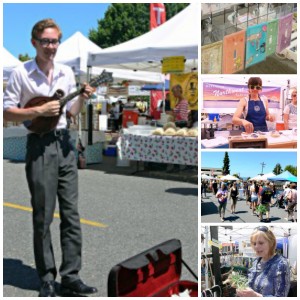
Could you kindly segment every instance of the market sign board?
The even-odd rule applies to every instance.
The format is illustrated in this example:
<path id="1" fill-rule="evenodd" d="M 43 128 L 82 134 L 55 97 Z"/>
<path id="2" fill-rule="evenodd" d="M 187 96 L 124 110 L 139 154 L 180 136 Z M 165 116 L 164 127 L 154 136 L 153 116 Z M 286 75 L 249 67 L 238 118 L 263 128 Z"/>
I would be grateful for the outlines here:
<path id="1" fill-rule="evenodd" d="M 185 66 L 185 57 L 183 56 L 173 56 L 171 57 L 164 57 L 162 61 L 162 72 L 163 74 L 172 73 L 177 73 L 184 72 Z"/>
<path id="2" fill-rule="evenodd" d="M 245 97 L 249 97 L 249 94 L 247 85 L 224 84 L 216 83 L 209 83 L 205 82 L 203 85 L 203 108 L 236 108 L 238 103 L 241 98 Z M 263 86 L 263 90 L 259 93 L 261 98 L 268 98 L 269 108 L 279 108 L 280 104 L 281 88 L 277 87 Z"/>

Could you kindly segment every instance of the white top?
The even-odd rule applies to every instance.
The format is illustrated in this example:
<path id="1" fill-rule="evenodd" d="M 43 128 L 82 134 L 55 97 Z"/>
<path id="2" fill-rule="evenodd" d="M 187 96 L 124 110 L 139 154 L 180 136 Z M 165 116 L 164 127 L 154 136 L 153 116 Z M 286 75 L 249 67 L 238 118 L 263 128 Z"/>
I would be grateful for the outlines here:
<path id="1" fill-rule="evenodd" d="M 52 97 L 56 91 L 59 89 L 63 90 L 66 96 L 75 91 L 76 91 L 76 84 L 74 75 L 72 70 L 70 67 L 60 64 L 54 63 L 53 81 L 50 85 L 46 76 L 39 68 L 35 60 L 31 60 L 14 69 L 8 82 L 4 95 L 3 110 L 14 107 L 24 107 L 27 102 L 32 99 L 41 96 Z M 61 129 L 66 128 L 67 124 L 66 117 L 66 109 L 69 109 L 76 100 L 77 96 L 65 106 L 56 128 Z"/>
<path id="2" fill-rule="evenodd" d="M 297 128 L 297 106 L 293 105 L 295 104 L 289 103 L 291 104 L 286 105 L 284 109 L 284 114 L 288 114 L 289 115 L 288 119 L 288 123 L 289 129 Z"/>

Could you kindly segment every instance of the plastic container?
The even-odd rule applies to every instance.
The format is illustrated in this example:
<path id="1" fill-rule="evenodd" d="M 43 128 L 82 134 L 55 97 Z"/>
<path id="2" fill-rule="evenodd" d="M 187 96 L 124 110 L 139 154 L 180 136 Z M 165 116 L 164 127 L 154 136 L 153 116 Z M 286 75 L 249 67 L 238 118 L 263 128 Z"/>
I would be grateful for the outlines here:
<path id="1" fill-rule="evenodd" d="M 216 121 L 216 122 L 220 120 L 220 115 L 218 114 L 213 113 L 209 113 L 208 115 L 208 119 L 211 121 Z"/>
<path id="2" fill-rule="evenodd" d="M 123 119 L 122 124 L 123 128 L 127 128 L 128 126 L 127 122 L 128 123 L 132 123 L 136 125 L 138 124 L 138 120 L 139 114 L 136 112 L 127 110 L 123 110 Z"/>
<path id="3" fill-rule="evenodd" d="M 284 130 L 285 129 L 284 126 L 284 122 L 282 121 L 277 121 L 276 123 L 276 127 L 275 127 L 277 131 Z"/>
<path id="4" fill-rule="evenodd" d="M 103 154 L 107 156 L 115 156 L 113 157 L 117 156 L 117 147 L 115 146 L 108 146 L 107 149 L 105 149 Z"/>

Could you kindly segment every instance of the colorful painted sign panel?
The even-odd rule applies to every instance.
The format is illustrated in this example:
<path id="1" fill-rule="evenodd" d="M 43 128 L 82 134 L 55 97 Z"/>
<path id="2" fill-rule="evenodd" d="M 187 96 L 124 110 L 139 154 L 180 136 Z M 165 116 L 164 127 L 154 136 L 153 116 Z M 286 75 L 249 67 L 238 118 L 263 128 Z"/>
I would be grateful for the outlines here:
<path id="1" fill-rule="evenodd" d="M 278 32 L 278 37 L 277 52 L 281 52 L 282 51 L 290 45 L 291 41 L 292 28 L 293 16 L 294 15 L 290 14 L 279 19 Z"/>
<path id="2" fill-rule="evenodd" d="M 222 73 L 225 74 L 232 74 L 244 69 L 245 49 L 245 30 L 241 30 L 241 31 L 225 36 L 223 40 L 223 68 Z"/>
<path id="3" fill-rule="evenodd" d="M 253 65 L 263 61 L 266 59 L 266 50 L 267 28 L 267 23 L 265 22 L 260 24 L 259 24 L 248 27 L 246 33 L 246 59 L 245 66 L 246 68 Z"/>
<path id="4" fill-rule="evenodd" d="M 222 53 L 223 43 L 224 42 L 221 41 L 207 45 L 201 47 L 201 73 L 204 74 L 221 74 L 222 72 Z"/>
<path id="5" fill-rule="evenodd" d="M 274 54 L 276 51 L 277 44 L 278 30 L 278 21 L 277 19 L 275 20 L 269 21 L 267 26 L 268 26 L 267 34 L 266 47 L 266 56 L 268 56 Z"/>

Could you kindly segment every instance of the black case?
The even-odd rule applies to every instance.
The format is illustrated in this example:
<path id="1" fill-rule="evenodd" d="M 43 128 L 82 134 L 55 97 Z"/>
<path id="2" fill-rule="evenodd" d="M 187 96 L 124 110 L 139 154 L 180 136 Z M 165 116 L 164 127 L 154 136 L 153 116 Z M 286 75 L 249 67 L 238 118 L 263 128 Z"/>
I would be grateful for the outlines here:
<path id="1" fill-rule="evenodd" d="M 108 280 L 108 297 L 169 297 L 174 294 L 185 291 L 187 289 L 191 291 L 189 296 L 194 297 L 198 297 L 198 282 L 184 281 L 180 280 L 182 265 L 182 253 L 181 242 L 176 239 L 172 239 L 130 258 L 118 264 L 111 269 Z"/>

